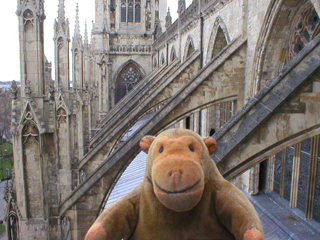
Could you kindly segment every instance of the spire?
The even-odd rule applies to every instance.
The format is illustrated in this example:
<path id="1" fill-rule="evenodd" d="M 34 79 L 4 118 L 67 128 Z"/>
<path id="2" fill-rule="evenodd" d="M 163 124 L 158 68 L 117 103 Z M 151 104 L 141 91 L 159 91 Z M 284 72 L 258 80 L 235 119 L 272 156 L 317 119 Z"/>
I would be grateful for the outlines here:
<path id="1" fill-rule="evenodd" d="M 92 19 L 92 31 L 91 31 L 92 33 L 95 29 L 95 23 Z"/>
<path id="2" fill-rule="evenodd" d="M 77 2 L 76 9 L 76 14 L 75 27 L 75 31 L 74 36 L 80 36 L 80 30 L 79 15 L 79 9 L 78 4 Z"/>
<path id="3" fill-rule="evenodd" d="M 59 0 L 59 4 L 58 15 L 58 21 L 61 22 L 65 22 L 65 0 Z"/>
<path id="4" fill-rule="evenodd" d="M 85 25 L 84 40 L 84 44 L 86 48 L 88 45 L 88 37 L 87 24 L 87 20 L 85 20 Z"/>
<path id="5" fill-rule="evenodd" d="M 167 30 L 172 24 L 172 19 L 170 11 L 170 9 L 168 6 L 168 10 L 166 18 L 166 23 L 165 26 Z"/>
<path id="6" fill-rule="evenodd" d="M 178 11 L 177 11 L 180 16 L 181 14 L 186 8 L 186 4 L 185 0 L 178 0 Z"/>

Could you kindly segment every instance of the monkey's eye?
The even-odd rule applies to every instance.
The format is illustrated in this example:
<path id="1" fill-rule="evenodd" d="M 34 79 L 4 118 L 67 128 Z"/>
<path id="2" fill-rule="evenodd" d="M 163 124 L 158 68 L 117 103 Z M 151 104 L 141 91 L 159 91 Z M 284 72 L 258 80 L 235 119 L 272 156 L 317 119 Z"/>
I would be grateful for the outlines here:
<path id="1" fill-rule="evenodd" d="M 162 145 L 159 149 L 159 152 L 162 153 L 164 149 L 164 147 Z"/>
<path id="2" fill-rule="evenodd" d="M 190 151 L 194 152 L 194 147 L 191 145 L 189 145 L 189 147 Z"/>

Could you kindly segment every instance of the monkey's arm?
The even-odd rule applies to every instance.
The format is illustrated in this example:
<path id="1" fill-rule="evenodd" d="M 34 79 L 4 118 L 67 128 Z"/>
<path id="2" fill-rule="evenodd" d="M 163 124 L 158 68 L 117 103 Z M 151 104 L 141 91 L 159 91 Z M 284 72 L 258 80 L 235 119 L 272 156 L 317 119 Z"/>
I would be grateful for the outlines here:
<path id="1" fill-rule="evenodd" d="M 95 222 L 91 227 L 86 235 L 85 240 L 114 240 L 127 239 L 131 236 L 134 229 L 136 225 L 137 219 L 137 212 L 138 212 L 136 208 L 137 204 L 136 204 L 139 199 L 139 195 L 134 190 L 130 195 L 121 199 L 109 207 L 99 216 Z"/>
<path id="2" fill-rule="evenodd" d="M 242 192 L 232 184 L 226 181 L 225 181 L 220 189 L 216 193 L 216 197 L 215 206 L 219 219 L 236 238 L 238 240 L 264 240 L 262 225 L 260 221 L 259 217 L 252 204 Z"/>

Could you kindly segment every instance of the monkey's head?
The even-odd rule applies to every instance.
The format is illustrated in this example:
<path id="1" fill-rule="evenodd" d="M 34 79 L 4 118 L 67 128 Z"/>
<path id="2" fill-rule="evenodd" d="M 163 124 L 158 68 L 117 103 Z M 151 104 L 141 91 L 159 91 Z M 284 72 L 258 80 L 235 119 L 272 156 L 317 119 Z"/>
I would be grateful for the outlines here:
<path id="1" fill-rule="evenodd" d="M 211 138 L 202 138 L 194 132 L 186 129 L 175 129 L 162 132 L 158 137 L 146 136 L 141 139 L 140 146 L 142 150 L 148 153 L 147 172 L 147 176 L 150 180 L 153 186 L 153 190 L 157 198 L 165 207 L 178 212 L 188 211 L 195 207 L 201 199 L 208 176 L 208 172 L 211 168 L 212 162 L 210 155 L 217 150 L 217 143 L 215 139 Z"/>

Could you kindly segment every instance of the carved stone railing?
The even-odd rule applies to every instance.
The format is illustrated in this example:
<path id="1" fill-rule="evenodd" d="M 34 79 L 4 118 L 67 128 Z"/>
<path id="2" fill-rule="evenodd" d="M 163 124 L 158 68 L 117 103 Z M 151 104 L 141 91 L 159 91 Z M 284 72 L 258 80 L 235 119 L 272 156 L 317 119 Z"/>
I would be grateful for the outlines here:
<path id="1" fill-rule="evenodd" d="M 144 52 L 149 53 L 153 50 L 152 49 L 151 45 L 111 45 L 110 48 L 110 52 L 133 52 L 142 53 Z"/>
<path id="2" fill-rule="evenodd" d="M 222 6 L 228 2 L 228 0 L 224 1 L 225 0 L 194 0 L 191 4 L 187 9 L 183 11 L 179 18 L 161 35 L 156 40 L 153 45 L 153 50 L 157 50 L 167 43 L 166 42 L 170 40 L 175 36 L 177 35 L 179 31 L 182 32 L 187 26 L 195 20 L 193 19 L 200 17 L 200 12 L 202 12 L 210 8 L 210 7 L 215 8 L 215 6 L 221 4 Z"/>
<path id="3" fill-rule="evenodd" d="M 184 27 L 185 27 L 189 25 L 193 20 L 193 16 L 197 13 L 199 12 L 199 0 L 194 0 L 190 6 L 184 11 L 182 13 L 179 19 L 178 19 L 167 29 L 168 30 L 161 35 L 160 35 L 153 45 L 154 50 L 158 49 L 160 47 L 177 34 L 178 34 L 179 27 L 181 31 Z M 179 26 L 179 20 L 181 25 Z"/>

